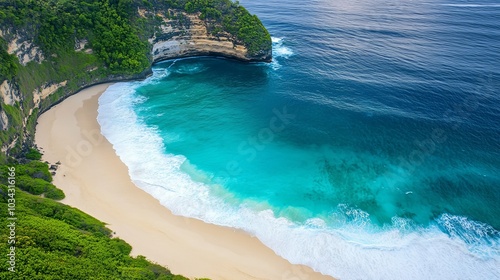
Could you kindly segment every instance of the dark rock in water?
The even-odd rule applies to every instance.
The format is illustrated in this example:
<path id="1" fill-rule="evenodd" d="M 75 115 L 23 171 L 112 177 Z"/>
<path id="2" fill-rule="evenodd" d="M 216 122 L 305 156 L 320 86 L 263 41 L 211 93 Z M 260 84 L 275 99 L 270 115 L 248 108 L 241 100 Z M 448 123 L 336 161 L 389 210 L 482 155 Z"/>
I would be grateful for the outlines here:
<path id="1" fill-rule="evenodd" d="M 59 165 L 51 165 L 49 169 L 52 170 L 57 170 L 58 166 Z"/>
<path id="2" fill-rule="evenodd" d="M 54 176 L 56 175 L 56 172 L 52 171 L 54 172 L 51 172 L 51 175 Z"/>

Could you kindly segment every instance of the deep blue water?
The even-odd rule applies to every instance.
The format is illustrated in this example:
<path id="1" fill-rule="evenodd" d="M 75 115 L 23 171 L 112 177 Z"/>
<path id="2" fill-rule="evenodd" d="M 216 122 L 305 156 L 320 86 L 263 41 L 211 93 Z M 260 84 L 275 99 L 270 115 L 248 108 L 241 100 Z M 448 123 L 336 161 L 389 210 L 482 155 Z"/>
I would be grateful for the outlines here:
<path id="1" fill-rule="evenodd" d="M 246 230 L 285 258 L 342 279 L 500 279 L 500 77 L 500 4 L 491 1 L 366 1 L 290 1 L 240 1 L 248 9 L 259 16 L 273 37 L 274 62 L 249 64 L 214 58 L 196 58 L 163 62 L 155 67 L 154 76 L 146 81 L 115 84 L 100 98 L 99 119 L 104 133 L 128 167 L 132 178 L 137 185 L 152 194 L 175 213 Z"/>

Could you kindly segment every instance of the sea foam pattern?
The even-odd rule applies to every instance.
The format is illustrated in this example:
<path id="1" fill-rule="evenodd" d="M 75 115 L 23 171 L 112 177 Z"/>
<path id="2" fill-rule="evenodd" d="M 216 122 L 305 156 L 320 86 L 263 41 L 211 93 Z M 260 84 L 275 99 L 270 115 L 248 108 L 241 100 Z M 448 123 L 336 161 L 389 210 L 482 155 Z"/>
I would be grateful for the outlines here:
<path id="1" fill-rule="evenodd" d="M 279 62 L 279 60 L 283 59 L 287 59 L 293 55 L 294 54 L 292 50 L 288 47 L 284 45 L 284 38 L 272 37 L 272 46 L 273 60 L 271 64 L 270 63 L 271 67 L 275 70 L 277 70 L 282 67 L 281 66 Z"/>

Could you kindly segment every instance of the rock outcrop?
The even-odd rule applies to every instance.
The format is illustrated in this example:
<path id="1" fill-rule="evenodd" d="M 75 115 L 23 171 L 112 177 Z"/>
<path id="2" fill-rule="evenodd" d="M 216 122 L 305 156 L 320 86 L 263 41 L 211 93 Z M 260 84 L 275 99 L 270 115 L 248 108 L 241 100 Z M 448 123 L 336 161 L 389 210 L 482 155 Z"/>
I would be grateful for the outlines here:
<path id="1" fill-rule="evenodd" d="M 6 114 L 4 111 L 0 111 L 0 130 L 7 130 L 8 124 L 9 124 L 7 115 Z"/>
<path id="2" fill-rule="evenodd" d="M 0 97 L 4 104 L 10 105 L 14 105 L 15 102 L 20 100 L 21 97 L 19 92 L 8 80 L 4 80 L 0 86 Z"/>
<path id="3" fill-rule="evenodd" d="M 51 84 L 47 84 L 43 85 L 35 90 L 33 93 L 33 99 L 35 106 L 35 108 L 38 108 L 40 104 L 40 101 L 46 98 L 52 94 L 58 89 L 65 86 L 67 84 L 67 80 L 64 81 L 59 83 Z"/>
<path id="4" fill-rule="evenodd" d="M 185 12 L 169 10 L 168 12 L 176 14 L 175 19 L 171 19 L 164 16 L 160 13 L 156 14 L 163 20 L 160 26 L 161 31 L 156 33 L 148 41 L 153 44 L 152 53 L 153 61 L 156 62 L 175 58 L 197 56 L 217 56 L 245 61 L 271 61 L 272 55 L 271 50 L 255 55 L 250 55 L 246 47 L 235 39 L 231 34 L 226 33 L 216 36 L 212 35 L 208 30 L 206 21 L 200 19 L 199 14 L 186 14 Z M 147 12 L 143 10 L 138 13 L 145 16 Z M 179 22 L 178 18 L 184 19 Z"/>
<path id="5" fill-rule="evenodd" d="M 33 42 L 33 38 L 29 36 L 26 32 L 20 32 L 24 30 L 19 30 L 15 32 L 11 32 L 8 28 L 7 30 L 0 30 L 0 37 L 3 37 L 8 43 L 8 50 L 7 50 L 9 54 L 15 54 L 18 58 L 19 62 L 24 66 L 31 61 L 42 62 L 45 58 L 43 53 L 37 45 Z"/>

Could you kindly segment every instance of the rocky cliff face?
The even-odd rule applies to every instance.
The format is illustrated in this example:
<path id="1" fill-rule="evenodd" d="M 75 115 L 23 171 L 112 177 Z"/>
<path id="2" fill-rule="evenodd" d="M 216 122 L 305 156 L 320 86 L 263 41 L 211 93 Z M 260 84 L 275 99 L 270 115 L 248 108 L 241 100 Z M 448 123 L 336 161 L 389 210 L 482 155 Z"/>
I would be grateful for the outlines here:
<path id="1" fill-rule="evenodd" d="M 0 86 L 0 96 L 3 103 L 7 105 L 11 105 L 11 106 L 15 104 L 15 102 L 20 101 L 21 97 L 21 96 L 18 89 L 9 81 L 5 80 Z"/>
<path id="2" fill-rule="evenodd" d="M 6 133 L 9 128 L 12 127 L 12 123 L 9 118 L 6 112 L 3 108 L 6 105 L 10 106 L 14 106 L 17 102 L 21 101 L 22 96 L 16 84 L 5 80 L 0 86 L 0 101 L 2 106 L 0 108 L 0 132 L 3 131 Z M 0 139 L 0 153 L 6 153 L 16 145 L 19 137 L 4 138 L 5 139 Z"/>
<path id="3" fill-rule="evenodd" d="M 14 30 L 7 28 L 9 29 L 0 30 L 0 37 L 4 38 L 8 43 L 8 53 L 16 55 L 21 65 L 25 66 L 28 62 L 32 61 L 41 62 L 45 59 L 44 55 L 38 46 L 33 42 L 32 38 L 27 30 Z"/>
<path id="4" fill-rule="evenodd" d="M 235 39 L 231 34 L 227 33 L 219 34 L 215 36 L 210 33 L 206 21 L 200 19 L 199 14 L 187 14 L 184 12 L 176 10 L 169 10 L 165 12 L 158 12 L 156 15 L 161 18 L 160 31 L 155 33 L 153 37 L 148 40 L 153 45 L 152 52 L 153 62 L 175 58 L 195 56 L 217 56 L 236 59 L 243 61 L 271 61 L 272 54 L 270 50 L 256 55 L 250 55 L 246 47 Z M 139 14 L 145 17 L 148 12 L 140 9 Z M 167 18 L 164 14 L 171 15 Z"/>

